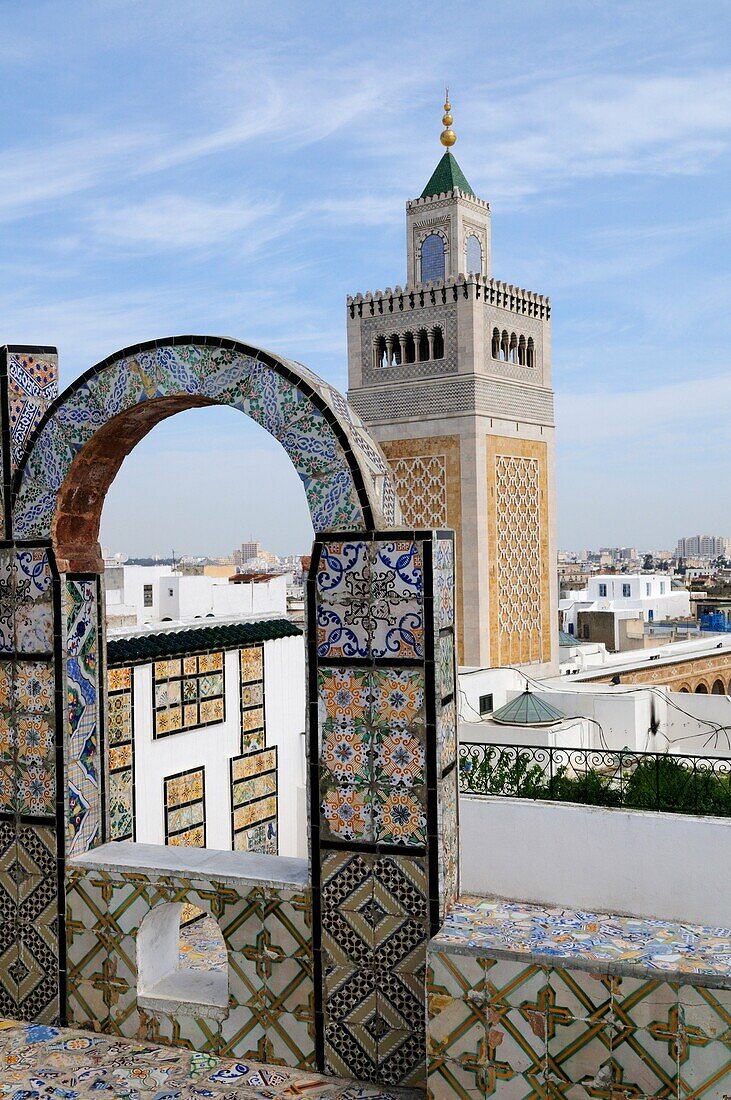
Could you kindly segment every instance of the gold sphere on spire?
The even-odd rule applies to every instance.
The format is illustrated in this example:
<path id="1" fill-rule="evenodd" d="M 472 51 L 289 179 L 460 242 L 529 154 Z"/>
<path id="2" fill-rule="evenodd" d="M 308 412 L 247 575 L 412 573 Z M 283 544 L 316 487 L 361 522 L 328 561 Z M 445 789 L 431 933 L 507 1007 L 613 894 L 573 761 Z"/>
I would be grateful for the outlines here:
<path id="1" fill-rule="evenodd" d="M 440 136 L 440 140 L 443 145 L 448 148 L 454 145 L 457 139 L 457 135 L 451 128 L 453 121 L 453 117 L 451 113 L 451 104 L 449 100 L 448 87 L 445 91 L 444 116 L 443 114 L 442 123 L 445 128 Z"/>

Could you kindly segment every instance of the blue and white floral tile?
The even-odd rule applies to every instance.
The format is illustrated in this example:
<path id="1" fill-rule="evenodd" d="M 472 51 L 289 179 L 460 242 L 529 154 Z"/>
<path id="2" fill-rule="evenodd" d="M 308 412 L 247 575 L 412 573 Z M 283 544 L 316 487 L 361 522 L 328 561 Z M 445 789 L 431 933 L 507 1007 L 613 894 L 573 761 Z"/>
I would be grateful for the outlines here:
<path id="1" fill-rule="evenodd" d="M 337 604 L 345 606 L 351 601 L 361 604 L 369 601 L 371 589 L 371 557 L 370 544 L 366 541 L 342 541 L 323 544 L 316 580 L 316 595 L 319 603 Z"/>

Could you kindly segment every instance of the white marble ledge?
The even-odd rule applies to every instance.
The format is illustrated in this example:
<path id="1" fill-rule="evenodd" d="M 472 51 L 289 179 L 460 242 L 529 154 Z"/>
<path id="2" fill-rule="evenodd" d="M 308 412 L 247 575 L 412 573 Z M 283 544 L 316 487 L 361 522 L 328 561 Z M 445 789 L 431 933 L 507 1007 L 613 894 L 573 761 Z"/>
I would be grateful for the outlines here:
<path id="1" fill-rule="evenodd" d="M 144 844 L 127 841 L 112 841 L 71 859 L 67 863 L 68 870 L 80 868 L 128 874 L 143 874 L 152 879 L 170 875 L 200 880 L 213 880 L 229 885 L 247 887 L 264 885 L 273 887 L 309 889 L 310 881 L 308 861 L 304 859 L 204 848 Z"/>

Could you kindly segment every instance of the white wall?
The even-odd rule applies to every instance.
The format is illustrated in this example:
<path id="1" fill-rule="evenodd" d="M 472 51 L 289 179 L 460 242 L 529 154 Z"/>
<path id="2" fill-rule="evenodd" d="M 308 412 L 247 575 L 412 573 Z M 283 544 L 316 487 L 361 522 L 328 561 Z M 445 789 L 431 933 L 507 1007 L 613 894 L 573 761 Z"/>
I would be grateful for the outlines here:
<path id="1" fill-rule="evenodd" d="M 205 766 L 206 847 L 231 851 L 231 800 L 229 759 L 240 754 L 241 736 L 239 650 L 225 652 L 225 722 L 152 740 L 152 663 L 134 667 L 134 714 L 137 842 L 164 845 L 164 777 L 201 766 Z M 305 718 L 304 641 L 302 636 L 265 641 L 265 693 L 267 746 L 278 745 L 279 791 L 279 855 L 300 856 L 308 854 L 304 793 L 305 782 L 303 733 Z"/>
<path id="2" fill-rule="evenodd" d="M 265 689 L 267 745 L 278 745 L 279 795 L 279 854 L 304 858 L 308 856 L 307 820 L 306 816 L 305 723 L 305 660 L 303 635 L 265 642 Z"/>
<path id="3" fill-rule="evenodd" d="M 728 927 L 731 922 L 731 899 L 727 869 L 731 861 L 731 820 L 618 810 L 525 800 L 464 796 L 460 797 L 461 892 L 498 896 L 531 902 Z"/>
<path id="4" fill-rule="evenodd" d="M 722 695 L 668 692 L 668 700 L 675 704 L 667 706 L 667 719 L 665 728 L 673 753 L 709 756 L 731 757 L 731 696 Z M 723 728 L 716 731 L 714 726 Z M 713 675 L 708 679 L 713 683 Z"/>

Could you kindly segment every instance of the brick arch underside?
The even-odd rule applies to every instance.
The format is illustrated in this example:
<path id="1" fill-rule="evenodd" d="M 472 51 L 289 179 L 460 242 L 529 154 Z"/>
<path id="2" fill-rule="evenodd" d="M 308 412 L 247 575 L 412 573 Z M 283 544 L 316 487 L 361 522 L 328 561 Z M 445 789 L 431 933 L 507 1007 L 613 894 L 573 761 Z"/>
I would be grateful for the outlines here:
<path id="1" fill-rule="evenodd" d="M 384 457 L 342 395 L 307 369 L 245 345 L 194 336 L 127 349 L 87 372 L 52 404 L 37 429 L 15 479 L 13 495 L 13 535 L 20 539 L 52 539 L 60 572 L 101 572 L 103 565 L 98 540 L 101 512 L 107 491 L 126 456 L 156 424 L 183 410 L 212 405 L 228 405 L 246 413 L 282 444 L 303 483 L 314 530 L 363 531 L 396 526 L 401 516 Z"/>
<path id="2" fill-rule="evenodd" d="M 104 563 L 98 539 L 102 511 L 107 492 L 124 459 L 133 449 L 157 424 L 179 412 L 215 404 L 211 399 L 188 397 L 170 397 L 147 401 L 115 417 L 102 426 L 77 455 L 59 491 L 51 532 L 58 570 L 62 572 L 104 572 Z"/>

